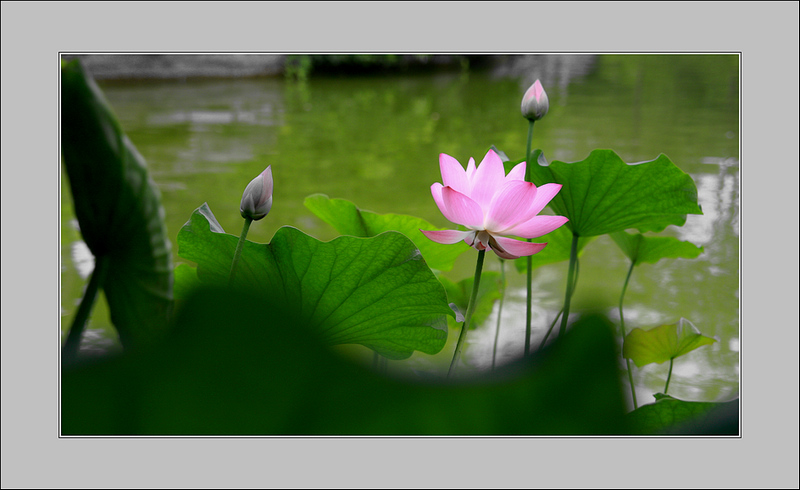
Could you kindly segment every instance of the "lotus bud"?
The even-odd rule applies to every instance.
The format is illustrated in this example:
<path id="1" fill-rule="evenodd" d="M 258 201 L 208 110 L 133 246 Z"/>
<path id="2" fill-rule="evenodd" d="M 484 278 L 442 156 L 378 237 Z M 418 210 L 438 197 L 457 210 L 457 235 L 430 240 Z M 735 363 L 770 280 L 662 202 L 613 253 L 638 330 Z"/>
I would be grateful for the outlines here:
<path id="1" fill-rule="evenodd" d="M 254 220 L 260 220 L 268 214 L 272 205 L 273 183 L 273 179 L 270 165 L 265 170 L 250 182 L 245 189 L 242 198 L 240 206 L 240 212 L 242 217 Z"/>
<path id="2" fill-rule="evenodd" d="M 539 80 L 537 79 L 524 94 L 521 106 L 521 111 L 524 117 L 531 121 L 535 121 L 544 117 L 548 111 L 549 107 L 549 101 L 546 93 Z"/>

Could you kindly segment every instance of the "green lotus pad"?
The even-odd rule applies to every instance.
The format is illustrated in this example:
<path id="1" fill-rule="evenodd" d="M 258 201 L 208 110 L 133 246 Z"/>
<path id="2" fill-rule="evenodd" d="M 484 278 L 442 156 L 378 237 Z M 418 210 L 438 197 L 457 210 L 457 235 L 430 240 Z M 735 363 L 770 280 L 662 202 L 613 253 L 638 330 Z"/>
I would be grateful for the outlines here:
<path id="1" fill-rule="evenodd" d="M 245 241 L 233 285 L 291 306 L 298 319 L 317 331 L 330 344 L 361 344 L 390 359 L 405 359 L 416 350 L 429 354 L 438 353 L 445 345 L 447 334 L 446 315 L 454 316 L 446 297 L 445 290 L 422 258 L 416 246 L 400 232 L 387 232 L 371 238 L 343 236 L 328 242 L 322 242 L 294 228 L 286 226 L 277 231 L 268 245 Z M 222 285 L 227 284 L 233 255 L 239 237 L 225 233 L 205 203 L 193 213 L 178 235 L 179 256 L 197 263 L 197 278 L 201 283 Z M 184 270 L 175 276 L 182 281 L 192 281 L 191 275 Z"/>
<path id="2" fill-rule="evenodd" d="M 639 367 L 652 363 L 662 363 L 686 354 L 700 347 L 714 343 L 716 339 L 702 335 L 692 323 L 682 318 L 676 324 L 663 325 L 646 331 L 638 328 L 633 329 L 625 338 L 623 346 L 623 356 L 632 360 Z"/>
<path id="3" fill-rule="evenodd" d="M 661 231 L 668 225 L 683 226 L 687 214 L 703 214 L 697 202 L 697 190 L 693 179 L 679 168 L 664 154 L 651 161 L 632 164 L 625 163 L 613 150 L 593 150 L 585 160 L 572 163 L 553 161 L 548 166 L 542 154 L 538 152 L 538 164 L 531 164 L 529 169 L 534 183 L 539 186 L 549 183 L 563 184 L 562 190 L 551 200 L 549 207 L 558 215 L 566 216 L 570 220 L 566 225 L 577 235 L 583 237 L 600 235 L 635 228 L 642 232 L 649 231 Z"/>
<path id="4" fill-rule="evenodd" d="M 644 262 L 655 263 L 664 258 L 677 258 L 694 259 L 703 252 L 703 247 L 699 247 L 689 242 L 681 241 L 673 237 L 645 236 L 641 234 L 631 234 L 624 232 L 615 232 L 610 235 L 627 257 L 636 265 Z"/>

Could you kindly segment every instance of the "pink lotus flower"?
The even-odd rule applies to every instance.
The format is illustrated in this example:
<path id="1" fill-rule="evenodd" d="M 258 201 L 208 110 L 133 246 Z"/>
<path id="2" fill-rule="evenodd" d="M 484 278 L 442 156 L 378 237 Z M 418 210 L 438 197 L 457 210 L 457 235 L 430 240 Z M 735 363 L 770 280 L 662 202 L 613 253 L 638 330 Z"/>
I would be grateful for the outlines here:
<path id="1" fill-rule="evenodd" d="M 524 181 L 526 162 L 519 163 L 506 176 L 502 161 L 494 151 L 490 150 L 476 169 L 474 158 L 470 158 L 466 171 L 456 159 L 446 154 L 440 154 L 440 166 L 443 183 L 435 183 L 430 187 L 434 200 L 445 217 L 451 222 L 465 226 L 469 231 L 453 230 L 430 231 L 420 230 L 428 238 L 438 243 L 453 244 L 461 240 L 478 250 L 493 250 L 500 258 L 511 259 L 536 254 L 548 244 L 526 242 L 506 237 L 511 236 L 535 238 L 553 231 L 568 221 L 567 217 L 537 215 L 559 191 L 562 185 L 550 183 L 537 188 L 534 184 Z"/>

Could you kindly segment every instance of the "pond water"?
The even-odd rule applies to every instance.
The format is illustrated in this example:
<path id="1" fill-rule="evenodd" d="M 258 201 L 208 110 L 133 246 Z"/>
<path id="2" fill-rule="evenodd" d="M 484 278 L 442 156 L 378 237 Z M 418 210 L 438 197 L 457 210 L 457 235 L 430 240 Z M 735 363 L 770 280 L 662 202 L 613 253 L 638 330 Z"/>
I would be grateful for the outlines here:
<path id="1" fill-rule="evenodd" d="M 421 216 L 439 227 L 448 225 L 430 196 L 429 185 L 440 180 L 438 154 L 446 153 L 465 163 L 470 156 L 479 161 L 492 144 L 516 159 L 524 157 L 528 123 L 518 112 L 522 94 L 532 80 L 501 76 L 489 70 L 456 70 L 419 74 L 312 76 L 303 83 L 280 78 L 99 83 L 128 135 L 144 158 L 161 193 L 175 264 L 181 263 L 174 238 L 193 210 L 206 201 L 226 231 L 237 234 L 242 226 L 238 206 L 245 184 L 271 164 L 275 183 L 273 208 L 267 218 L 252 225 L 248 239 L 265 244 L 280 226 L 292 225 L 324 241 L 338 234 L 303 206 L 304 197 L 316 193 L 346 199 L 374 212 Z M 651 160 L 663 153 L 695 180 L 704 215 L 688 217 L 685 227 L 670 227 L 663 233 L 704 247 L 703 255 L 693 260 L 667 260 L 639 266 L 634 272 L 625 299 L 626 328 L 648 328 L 685 318 L 718 341 L 675 360 L 669 394 L 686 400 L 725 401 L 739 396 L 739 58 L 734 55 L 601 55 L 581 58 L 581 70 L 564 70 L 570 64 L 545 62 L 533 68 L 550 96 L 550 112 L 535 126 L 534 147 L 542 148 L 548 160 L 579 161 L 596 148 L 613 148 L 627 163 Z M 580 278 L 574 300 L 578 312 L 582 305 L 601 304 L 617 320 L 619 295 L 630 263 L 606 235 L 588 245 L 580 263 Z M 61 226 L 62 336 L 68 329 L 93 263 L 76 227 L 66 176 L 62 173 Z M 508 284 L 499 337 L 498 364 L 520 357 L 523 349 L 525 314 L 525 277 L 506 264 Z M 533 347 L 538 343 L 563 302 L 567 262 L 537 268 L 534 275 Z M 468 337 L 460 370 L 490 369 L 498 306 L 490 317 Z M 113 349 L 118 344 L 102 295 L 90 320 L 83 348 L 93 352 Z M 447 345 L 436 357 L 417 353 L 410 360 L 389 362 L 390 372 L 445 371 L 458 333 L 452 328 Z M 663 390 L 668 367 L 668 363 L 633 369 L 639 404 L 653 402 L 652 394 Z M 476 255 L 466 252 L 445 276 L 457 281 L 472 275 Z M 340 348 L 343 353 L 370 361 L 372 352 L 359 346 Z M 485 269 L 498 271 L 501 263 L 490 253 Z"/>

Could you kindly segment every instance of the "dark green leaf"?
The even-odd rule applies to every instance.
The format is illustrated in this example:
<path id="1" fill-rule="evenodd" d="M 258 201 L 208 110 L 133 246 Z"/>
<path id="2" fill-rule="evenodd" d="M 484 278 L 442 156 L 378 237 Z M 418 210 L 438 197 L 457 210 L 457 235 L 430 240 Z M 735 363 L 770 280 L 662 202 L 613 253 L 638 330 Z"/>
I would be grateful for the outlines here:
<path id="1" fill-rule="evenodd" d="M 144 161 L 125 134 L 97 85 L 85 72 L 78 60 L 62 64 L 61 89 L 61 138 L 63 162 L 69 179 L 74 208 L 84 240 L 96 258 L 105 257 L 109 259 L 108 274 L 102 287 L 108 302 L 111 318 L 125 347 L 146 343 L 164 332 L 172 303 L 172 272 L 170 246 L 165 227 L 158 189 L 150 178 Z"/>
<path id="2" fill-rule="evenodd" d="M 540 164 L 530 166 L 533 182 L 538 186 L 548 183 L 558 183 L 563 185 L 562 189 L 549 204 L 555 213 L 569 218 L 567 225 L 573 232 L 582 237 L 600 235 L 632 228 L 642 231 L 661 231 L 670 224 L 681 226 L 685 223 L 687 214 L 703 214 L 697 203 L 697 191 L 693 179 L 677 167 L 664 154 L 651 161 L 627 165 L 613 150 L 593 150 L 585 160 L 573 163 L 555 161 L 546 166 L 543 157 L 538 159 Z"/>
<path id="3" fill-rule="evenodd" d="M 430 354 L 438 353 L 445 345 L 447 334 L 446 315 L 455 316 L 449 305 L 443 287 L 422 259 L 415 245 L 402 234 L 388 231 L 372 238 L 345 236 L 324 243 L 292 227 L 281 227 L 267 245 L 246 241 L 237 268 L 235 287 L 259 293 L 282 304 L 292 305 L 298 319 L 306 322 L 330 344 L 362 344 L 391 359 L 407 358 L 416 350 Z M 205 203 L 191 217 L 178 234 L 179 255 L 198 264 L 197 276 L 204 283 L 227 284 L 232 258 L 239 237 L 224 234 Z"/>
<path id="4" fill-rule="evenodd" d="M 62 384 L 61 424 L 62 434 L 179 435 L 493 435 L 621 434 L 627 431 L 619 381 L 614 339 L 610 322 L 599 318 L 584 318 L 534 360 L 506 365 L 489 375 L 448 382 L 416 381 L 387 378 L 347 360 L 327 349 L 319 331 L 283 309 L 281 304 L 234 290 L 198 290 L 179 312 L 172 334 L 156 352 L 104 360 L 97 364 L 64 371 Z"/>
<path id="5" fill-rule="evenodd" d="M 645 236 L 641 234 L 632 235 L 624 232 L 611 233 L 611 237 L 625 254 L 636 265 L 644 262 L 655 263 L 664 258 L 681 258 L 692 259 L 698 257 L 704 249 L 689 242 L 681 241 L 673 237 Z"/>
<path id="6" fill-rule="evenodd" d="M 702 346 L 714 343 L 716 339 L 702 335 L 692 323 L 682 318 L 675 324 L 663 325 L 646 331 L 638 328 L 633 329 L 625 338 L 623 346 L 623 356 L 632 360 L 639 367 L 652 363 L 661 363 L 676 358 Z"/>
<path id="7" fill-rule="evenodd" d="M 416 244 L 425 260 L 431 268 L 445 271 L 452 269 L 454 263 L 458 256 L 470 248 L 464 243 L 445 245 L 434 242 L 423 235 L 419 230 L 442 230 L 423 219 L 406 215 L 388 214 L 380 215 L 373 212 L 359 209 L 354 203 L 341 199 L 331 199 L 327 196 L 322 194 L 315 194 L 305 198 L 304 205 L 318 217 L 335 228 L 340 234 L 361 237 L 371 237 L 387 231 L 396 231 L 404 234 Z"/>
<path id="8" fill-rule="evenodd" d="M 739 400 L 721 403 L 705 402 L 694 402 L 679 400 L 667 395 L 657 394 L 657 399 L 655 403 L 642 406 L 628 414 L 634 433 L 642 434 L 738 434 L 738 408 Z"/>
<path id="9" fill-rule="evenodd" d="M 197 269 L 187 264 L 179 264 L 174 271 L 175 284 L 174 285 L 174 293 L 176 301 L 185 299 L 196 289 L 202 284 L 197 277 Z"/>

